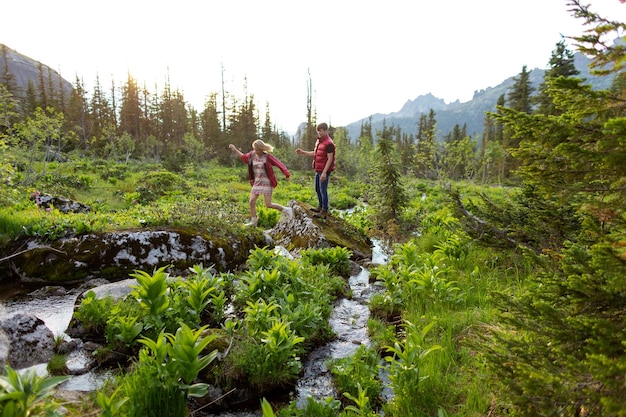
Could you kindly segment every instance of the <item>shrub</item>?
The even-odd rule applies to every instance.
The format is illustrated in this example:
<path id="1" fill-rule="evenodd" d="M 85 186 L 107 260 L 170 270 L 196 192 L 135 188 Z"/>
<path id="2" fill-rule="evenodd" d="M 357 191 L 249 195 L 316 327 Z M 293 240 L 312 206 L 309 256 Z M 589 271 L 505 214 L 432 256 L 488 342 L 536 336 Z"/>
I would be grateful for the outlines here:
<path id="1" fill-rule="evenodd" d="M 73 318 L 82 325 L 86 333 L 93 335 L 104 337 L 107 323 L 114 305 L 114 301 L 112 297 L 105 297 L 100 299 L 96 298 L 96 294 L 92 291 L 87 291 L 79 306 L 74 313 Z"/>
<path id="2" fill-rule="evenodd" d="M 380 405 L 380 395 L 383 387 L 382 383 L 378 378 L 379 357 L 376 351 L 361 344 L 352 356 L 335 360 L 331 364 L 329 368 L 333 376 L 333 380 L 337 389 L 338 393 L 343 394 L 347 393 L 354 397 L 358 397 L 361 390 L 370 400 L 369 406 Z"/>
<path id="3" fill-rule="evenodd" d="M 432 352 L 442 348 L 438 345 L 425 347 L 425 337 L 435 322 L 430 323 L 420 329 L 412 323 L 405 321 L 405 340 L 396 342 L 392 346 L 388 346 L 387 350 L 391 355 L 385 358 L 389 365 L 389 377 L 395 396 L 389 405 L 394 411 L 392 415 L 402 416 L 419 415 L 432 415 L 429 409 L 434 404 L 424 404 L 421 400 L 422 381 L 428 377 L 421 372 L 421 364 L 424 358 Z"/>
<path id="4" fill-rule="evenodd" d="M 351 253 L 347 248 L 337 246 L 339 247 L 316 249 L 311 248 L 301 251 L 302 260 L 305 265 L 307 264 L 314 265 L 324 264 L 329 266 L 332 273 L 344 277 L 349 277 L 350 273 L 350 259 Z"/>
<path id="5" fill-rule="evenodd" d="M 39 415 L 51 417 L 61 416 L 62 415 L 56 403 L 51 399 L 54 389 L 60 384 L 66 381 L 70 377 L 60 376 L 49 377 L 37 375 L 36 371 L 31 369 L 23 373 L 19 373 L 8 366 L 4 368 L 3 375 L 0 375 L 0 410 L 2 410 L 2 416 L 9 416 L 23 417 Z"/>
<path id="6" fill-rule="evenodd" d="M 167 171 L 160 171 L 147 174 L 136 190 L 140 194 L 139 202 L 143 204 L 153 201 L 163 196 L 168 192 L 186 190 L 188 187 L 185 180 L 180 176 L 174 173 Z"/>

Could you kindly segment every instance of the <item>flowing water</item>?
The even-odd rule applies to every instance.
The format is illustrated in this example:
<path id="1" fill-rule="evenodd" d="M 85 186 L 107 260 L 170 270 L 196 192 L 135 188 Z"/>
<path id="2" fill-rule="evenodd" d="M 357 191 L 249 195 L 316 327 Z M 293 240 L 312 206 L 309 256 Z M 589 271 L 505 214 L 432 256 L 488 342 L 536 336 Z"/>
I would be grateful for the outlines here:
<path id="1" fill-rule="evenodd" d="M 72 316 L 75 301 L 81 291 L 73 289 L 67 290 L 62 287 L 48 287 L 44 290 L 33 290 L 30 288 L 32 284 L 28 285 L 17 283 L 10 284 L 2 284 L 2 294 L 0 297 L 0 319 L 10 317 L 18 313 L 23 313 L 35 315 L 45 323 L 55 336 L 63 335 L 69 323 Z"/>
<path id="2" fill-rule="evenodd" d="M 295 386 L 294 398 L 301 407 L 310 396 L 319 399 L 335 396 L 331 375 L 326 366 L 326 360 L 343 358 L 352 355 L 361 344 L 369 344 L 367 325 L 369 317 L 368 299 L 377 290 L 369 284 L 369 271 L 362 267 L 359 273 L 349 278 L 352 298 L 339 300 L 330 317 L 330 324 L 337 337 L 328 344 L 313 351 L 303 364 L 303 375 Z M 23 284 L 5 285 L 0 296 L 0 320 L 18 313 L 29 313 L 39 317 L 56 336 L 64 336 L 72 315 L 76 299 L 82 290 L 74 289 L 66 290 L 61 287 L 47 288 L 45 292 L 39 290 L 23 295 L 28 290 Z M 100 386 L 105 376 L 94 372 L 90 372 L 83 375 L 75 376 L 60 387 L 65 390 L 88 391 L 96 389 Z M 80 348 L 68 357 L 68 368 L 73 369 L 80 369 L 87 361 Z M 251 411 L 227 412 L 216 415 L 204 413 L 204 417 L 254 417 L 263 415 L 257 410 Z M 375 241 L 372 260 L 373 264 L 383 264 L 388 261 L 381 245 Z M 46 374 L 46 364 L 33 366 L 39 373 Z"/>

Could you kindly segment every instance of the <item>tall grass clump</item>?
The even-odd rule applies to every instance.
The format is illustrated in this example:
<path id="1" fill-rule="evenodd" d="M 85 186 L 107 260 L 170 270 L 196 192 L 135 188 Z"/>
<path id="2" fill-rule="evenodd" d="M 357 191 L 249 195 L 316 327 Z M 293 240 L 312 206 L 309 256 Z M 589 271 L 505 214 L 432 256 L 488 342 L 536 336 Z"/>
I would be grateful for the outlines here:
<path id="1" fill-rule="evenodd" d="M 199 373 L 217 357 L 217 351 L 213 351 L 207 355 L 203 355 L 205 348 L 214 340 L 215 336 L 202 337 L 202 333 L 206 328 L 193 330 L 184 324 L 174 334 L 162 332 L 154 339 L 142 338 L 141 343 L 145 346 L 139 353 L 139 358 L 131 371 L 123 375 L 118 383 L 121 388 L 119 396 L 123 398 L 127 397 L 128 401 L 124 403 L 121 411 L 130 417 L 155 417 L 162 416 L 187 417 L 187 402 L 190 397 L 200 397 L 206 394 L 209 385 L 202 383 L 194 383 Z"/>

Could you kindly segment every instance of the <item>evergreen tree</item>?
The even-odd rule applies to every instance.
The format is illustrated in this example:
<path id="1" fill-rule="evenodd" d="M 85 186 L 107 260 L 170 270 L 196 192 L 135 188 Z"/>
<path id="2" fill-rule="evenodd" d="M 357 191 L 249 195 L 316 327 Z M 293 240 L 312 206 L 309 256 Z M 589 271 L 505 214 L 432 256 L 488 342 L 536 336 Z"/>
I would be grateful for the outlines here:
<path id="1" fill-rule="evenodd" d="M 2 75 L 0 79 L 0 84 L 4 84 L 9 93 L 11 93 L 16 100 L 22 99 L 23 92 L 19 87 L 15 78 L 15 75 L 9 70 L 8 47 L 2 43 L 2 55 L 4 64 L 2 70 Z"/>
<path id="2" fill-rule="evenodd" d="M 274 143 L 276 147 L 280 145 L 276 141 L 277 137 L 274 135 L 274 131 L 271 120 L 269 107 L 269 103 L 266 103 L 264 122 L 261 127 L 261 131 L 260 138 L 266 143 Z"/>
<path id="3" fill-rule="evenodd" d="M 359 144 L 363 144 L 364 141 L 369 142 L 369 144 L 373 146 L 373 142 L 372 121 L 372 117 L 370 116 L 366 122 L 362 122 L 360 128 L 360 133 L 358 139 Z"/>
<path id="4" fill-rule="evenodd" d="M 182 93 L 178 90 L 172 91 L 168 76 L 160 101 L 158 103 L 158 120 L 160 128 L 157 138 L 161 140 L 163 144 L 163 151 L 166 157 L 170 158 L 171 166 L 182 168 L 178 162 L 174 160 L 177 151 L 183 147 L 183 136 L 190 131 L 189 124 L 187 104 Z"/>
<path id="5" fill-rule="evenodd" d="M 140 130 L 142 134 L 141 140 L 142 154 L 148 155 L 156 161 L 158 161 L 162 152 L 161 145 L 157 139 L 160 131 L 159 116 L 159 105 L 156 87 L 154 93 L 150 92 L 145 83 L 141 90 L 140 97 L 142 113 L 142 126 Z"/>
<path id="6" fill-rule="evenodd" d="M 532 101 L 531 96 L 533 89 L 530 83 L 529 75 L 530 75 L 525 64 L 519 75 L 514 78 L 514 82 L 508 91 L 507 102 L 507 107 L 517 112 L 528 113 L 532 113 Z M 503 147 L 510 153 L 519 146 L 519 138 L 504 128 L 503 135 Z M 504 166 L 504 176 L 510 178 L 512 174 L 519 166 L 518 162 L 508 154 Z"/>
<path id="7" fill-rule="evenodd" d="M 552 81 L 560 77 L 576 77 L 579 73 L 575 66 L 574 59 L 574 53 L 567 48 L 564 39 L 556 44 L 556 48 L 552 53 L 549 63 L 549 69 L 545 72 L 543 82 L 540 84 L 537 96 L 533 97 L 533 103 L 537 104 L 536 112 L 547 114 L 554 114 L 556 110 L 549 91 Z"/>
<path id="8" fill-rule="evenodd" d="M 122 93 L 119 117 L 119 128 L 121 133 L 128 133 L 133 140 L 138 140 L 142 135 L 141 129 L 142 125 L 142 111 L 140 101 L 139 91 L 136 80 L 128 72 L 126 84 L 122 88 Z"/>
<path id="9" fill-rule="evenodd" d="M 383 125 L 383 130 L 379 135 L 376 147 L 376 156 L 371 173 L 371 177 L 373 181 L 373 192 L 370 198 L 373 207 L 375 207 L 375 223 L 387 234 L 393 236 L 399 233 L 395 228 L 398 223 L 400 214 L 406 205 L 408 198 L 402 180 L 402 176 L 399 157 L 397 151 L 393 145 L 392 137 L 394 130 Z"/>
<path id="10" fill-rule="evenodd" d="M 333 130 L 333 142 L 335 143 L 336 167 L 336 171 L 349 178 L 355 178 L 359 173 L 360 166 L 359 153 L 355 144 L 351 140 L 348 134 L 348 130 L 344 127 L 340 127 Z M 341 155 L 341 158 L 336 156 Z"/>
<path id="11" fill-rule="evenodd" d="M 431 108 L 428 115 L 421 114 L 418 124 L 417 140 L 417 150 L 414 164 L 417 177 L 429 179 L 437 179 L 438 162 L 437 159 L 436 126 L 435 113 Z"/>
<path id="12" fill-rule="evenodd" d="M 27 87 L 25 95 L 22 106 L 23 114 L 25 116 L 32 115 L 35 111 L 40 105 L 37 96 L 35 85 L 32 79 L 29 79 L 27 83 Z"/>
<path id="13" fill-rule="evenodd" d="M 398 147 L 401 160 L 401 171 L 404 175 L 408 174 L 414 160 L 415 156 L 415 148 L 414 139 L 413 135 L 409 135 L 405 133 L 399 133 Z"/>
<path id="14" fill-rule="evenodd" d="M 223 133 L 221 129 L 221 124 L 218 110 L 217 93 L 212 93 L 205 102 L 205 105 L 201 115 L 200 121 L 202 134 L 202 141 L 209 154 L 215 157 L 216 149 L 226 149 L 228 145 L 223 139 Z"/>
<path id="15" fill-rule="evenodd" d="M 353 156 L 349 158 L 352 162 L 351 164 L 353 167 L 355 173 L 358 173 L 359 177 L 365 180 L 369 177 L 370 169 L 375 158 L 374 151 L 374 140 L 372 131 L 371 116 L 370 116 L 367 121 L 362 122 L 359 136 L 356 142 L 356 147 L 357 151 Z M 348 159 L 348 157 L 345 153 L 343 159 Z"/>
<path id="16" fill-rule="evenodd" d="M 96 76 L 94 91 L 91 98 L 90 108 L 87 126 L 87 130 L 90 134 L 90 145 L 96 153 L 103 149 L 106 144 L 108 132 L 116 131 L 115 119 L 113 115 L 113 110 L 106 95 L 100 86 L 99 76 Z"/>
<path id="17" fill-rule="evenodd" d="M 246 95 L 241 105 L 234 101 L 232 107 L 234 109 L 229 118 L 230 122 L 228 128 L 229 142 L 234 144 L 240 149 L 246 151 L 250 149 L 253 141 L 259 138 L 258 117 L 254 101 L 254 97 Z M 229 151 L 227 145 L 217 150 L 218 155 L 221 155 L 220 160 L 226 161 L 230 160 L 232 153 Z"/>
<path id="18" fill-rule="evenodd" d="M 20 116 L 18 111 L 19 109 L 18 102 L 5 84 L 0 83 L 0 139 L 6 139 L 9 143 L 13 143 L 15 127 L 14 127 Z"/>
<path id="19" fill-rule="evenodd" d="M 47 108 L 48 106 L 48 97 L 45 86 L 46 87 L 44 71 L 43 65 L 40 61 L 38 64 L 38 77 L 39 81 L 37 85 L 37 99 L 38 107 Z"/>
<path id="20" fill-rule="evenodd" d="M 532 113 L 532 102 L 531 97 L 534 90 L 530 82 L 530 71 L 529 73 L 525 64 L 521 71 L 514 79 L 513 85 L 509 88 L 507 97 L 508 107 L 519 112 Z"/>
<path id="21" fill-rule="evenodd" d="M 562 207 L 572 203 L 583 223 L 577 238 L 568 239 L 562 251 L 536 258 L 543 271 L 530 283 L 527 293 L 514 295 L 504 294 L 500 300 L 504 324 L 490 335 L 493 340 L 484 342 L 491 370 L 504 385 L 503 394 L 523 415 L 570 415 L 625 416 L 626 380 L 626 325 L 624 321 L 626 261 L 626 163 L 626 88 L 624 68 L 626 52 L 622 46 L 611 47 L 599 41 L 609 33 L 624 33 L 626 25 L 602 18 L 574 0 L 570 4 L 576 15 L 595 27 L 583 36 L 574 39 L 581 44 L 581 52 L 593 54 L 593 67 L 615 75 L 614 87 L 608 91 L 595 91 L 577 79 L 560 77 L 552 81 L 550 89 L 556 114 L 531 114 L 509 108 L 496 117 L 522 142 L 513 155 L 521 161 L 521 174 L 525 182 L 547 197 L 554 198 Z"/>
<path id="22" fill-rule="evenodd" d="M 47 106 L 52 107 L 60 111 L 62 111 L 61 101 L 60 97 L 57 96 L 58 92 L 56 90 L 56 82 L 55 84 L 52 71 L 50 67 L 46 66 L 45 68 L 46 72 L 46 77 L 48 93 L 48 102 Z"/>

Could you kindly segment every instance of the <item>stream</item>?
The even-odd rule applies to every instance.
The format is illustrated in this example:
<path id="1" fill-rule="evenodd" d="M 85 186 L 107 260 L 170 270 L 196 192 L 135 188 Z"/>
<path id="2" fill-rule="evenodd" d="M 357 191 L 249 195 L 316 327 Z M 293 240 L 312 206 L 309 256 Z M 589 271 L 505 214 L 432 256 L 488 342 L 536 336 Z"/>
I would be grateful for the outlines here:
<path id="1" fill-rule="evenodd" d="M 339 300 L 333 310 L 329 322 L 337 337 L 326 345 L 320 347 L 311 353 L 303 364 L 303 376 L 297 381 L 293 396 L 299 407 L 303 406 L 309 397 L 321 399 L 336 395 L 332 382 L 332 376 L 326 365 L 326 360 L 343 358 L 352 355 L 361 344 L 370 344 L 366 326 L 369 318 L 369 299 L 376 289 L 369 284 L 370 272 L 362 266 L 360 272 L 349 278 L 349 285 L 352 292 L 352 298 Z M 0 320 L 21 312 L 31 313 L 42 320 L 55 336 L 64 336 L 72 315 L 76 299 L 82 293 L 81 289 L 66 289 L 62 287 L 48 287 L 44 290 L 30 290 L 26 284 L 4 284 L 0 300 Z M 107 376 L 92 371 L 86 374 L 73 377 L 58 388 L 70 391 L 91 391 L 99 388 Z M 256 417 L 263 416 L 259 409 L 246 411 L 225 412 L 218 414 L 201 414 L 205 417 Z M 83 355 L 81 348 L 68 357 L 67 367 L 71 369 L 80 369 L 88 360 Z M 387 256 L 379 242 L 374 242 L 372 261 L 375 265 L 387 263 Z M 46 364 L 32 366 L 40 374 L 46 374 Z"/>

